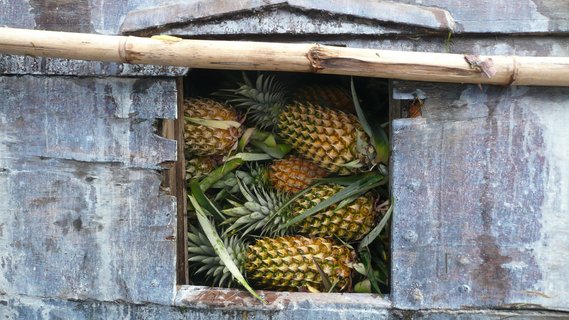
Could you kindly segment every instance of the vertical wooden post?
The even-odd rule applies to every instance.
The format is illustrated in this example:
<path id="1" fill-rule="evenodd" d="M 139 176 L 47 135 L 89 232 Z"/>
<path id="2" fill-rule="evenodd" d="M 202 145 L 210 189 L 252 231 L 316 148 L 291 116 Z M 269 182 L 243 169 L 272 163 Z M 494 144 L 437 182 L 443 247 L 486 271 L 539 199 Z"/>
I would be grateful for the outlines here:
<path id="1" fill-rule="evenodd" d="M 177 141 L 177 159 L 173 166 L 165 172 L 165 183 L 166 187 L 170 188 L 171 194 L 177 198 L 177 262 L 176 266 L 177 280 L 177 285 L 189 284 L 189 277 L 187 247 L 187 196 L 185 182 L 185 166 L 184 143 L 183 102 L 184 93 L 183 92 L 183 78 L 177 79 L 177 90 L 178 94 L 177 103 L 177 120 L 164 120 L 164 124 L 162 130 L 162 135 L 167 138 Z"/>

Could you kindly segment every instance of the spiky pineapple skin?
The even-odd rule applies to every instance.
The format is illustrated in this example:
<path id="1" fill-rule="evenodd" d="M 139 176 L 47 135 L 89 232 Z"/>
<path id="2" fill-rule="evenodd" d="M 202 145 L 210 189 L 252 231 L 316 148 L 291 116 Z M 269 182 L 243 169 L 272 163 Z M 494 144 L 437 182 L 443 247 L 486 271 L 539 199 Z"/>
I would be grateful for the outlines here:
<path id="1" fill-rule="evenodd" d="M 355 114 L 355 109 L 351 93 L 344 87 L 336 85 L 309 84 L 295 89 L 293 93 L 294 100 L 303 103 L 309 103 L 342 111 L 351 114 Z"/>
<path id="2" fill-rule="evenodd" d="M 328 171 L 320 167 L 311 161 L 294 156 L 289 156 L 284 159 L 276 160 L 269 166 L 268 171 L 269 180 L 272 186 L 279 191 L 289 193 L 297 193 L 307 188 L 312 183 L 314 179 L 326 177 L 328 175 Z"/>
<path id="3" fill-rule="evenodd" d="M 310 238 L 299 236 L 284 236 L 286 237 L 268 238 L 260 239 L 248 247 L 244 267 L 247 273 L 247 278 L 263 288 L 275 290 L 296 291 L 302 288 L 312 287 L 324 291 L 323 281 L 316 263 L 327 276 L 331 283 L 336 283 L 336 288 L 340 291 L 344 291 L 350 288 L 352 268 L 355 258 L 354 252 L 344 245 L 337 245 L 332 240 L 323 238 Z"/>
<path id="4" fill-rule="evenodd" d="M 355 116 L 339 111 L 325 108 L 307 103 L 297 102 L 286 107 L 279 116 L 278 123 L 279 135 L 300 154 L 332 172 L 342 175 L 347 175 L 370 167 L 375 156 L 374 148 L 370 142 L 369 138 Z M 350 166 L 354 161 L 358 161 L 359 167 Z"/>
<path id="5" fill-rule="evenodd" d="M 186 160 L 186 164 L 185 168 L 186 174 L 186 180 L 195 179 L 200 179 L 204 177 L 212 171 L 219 165 L 219 161 L 213 157 L 195 157 Z"/>
<path id="6" fill-rule="evenodd" d="M 193 154 L 199 156 L 225 156 L 233 149 L 237 142 L 243 131 L 242 127 L 232 127 L 228 129 L 220 129 L 197 124 L 190 121 L 185 121 L 185 129 L 184 136 L 186 148 Z M 210 120 L 231 121 L 239 122 L 239 118 L 237 112 L 228 106 L 210 99 L 198 98 L 195 98 L 184 101 L 185 109 L 184 113 L 185 117 Z"/>
<path id="7" fill-rule="evenodd" d="M 375 225 L 376 215 L 374 208 L 374 196 L 370 193 L 366 193 L 341 208 L 337 209 L 337 204 L 332 205 L 302 220 L 296 227 L 296 231 L 300 234 L 315 237 L 329 237 L 334 236 L 348 242 L 360 240 L 373 229 Z M 292 204 L 291 214 L 294 216 L 299 215 L 342 190 L 342 186 L 334 184 L 315 185 Z"/>

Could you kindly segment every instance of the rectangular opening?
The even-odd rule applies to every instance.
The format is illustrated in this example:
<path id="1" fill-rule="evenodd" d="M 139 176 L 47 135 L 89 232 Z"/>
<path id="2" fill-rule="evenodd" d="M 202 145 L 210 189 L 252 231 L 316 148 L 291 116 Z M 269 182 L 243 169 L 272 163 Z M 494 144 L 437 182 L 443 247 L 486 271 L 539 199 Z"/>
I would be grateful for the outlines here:
<path id="1" fill-rule="evenodd" d="M 194 69 L 179 82 L 179 98 L 178 120 L 165 123 L 162 132 L 178 141 L 178 161 L 167 177 L 167 184 L 178 198 L 178 284 L 214 287 L 227 287 L 231 276 L 218 278 L 214 273 L 224 271 L 216 265 L 206 266 L 195 258 L 196 252 L 188 254 L 188 231 L 195 238 L 200 226 L 191 210 L 188 210 L 187 195 L 188 179 L 191 175 L 202 180 L 213 169 L 224 165 L 224 160 L 238 153 L 267 153 L 266 146 L 261 146 L 259 139 L 243 150 L 232 150 L 231 146 L 250 133 L 247 129 L 254 127 L 268 136 L 262 142 L 272 143 L 270 133 L 280 145 L 288 143 L 279 133 L 278 112 L 261 119 L 238 105 L 252 105 L 246 99 L 256 100 L 243 91 L 232 98 L 219 93 L 223 89 L 236 89 L 248 83 L 252 89 L 266 90 L 272 86 L 286 93 L 266 97 L 261 108 L 284 101 L 286 106 L 298 101 L 300 107 L 312 112 L 313 105 L 322 105 L 325 109 L 316 116 L 325 118 L 328 108 L 350 115 L 348 119 L 357 119 L 350 88 L 350 77 L 292 73 L 269 73 Z M 303 172 L 299 168 L 298 157 L 324 167 L 328 177 L 351 177 L 370 171 L 377 172 L 379 167 L 360 159 L 355 163 L 337 166 L 313 158 L 335 156 L 318 152 L 302 150 L 296 147 L 286 157 L 293 155 L 297 161 L 272 169 L 275 159 L 259 161 L 248 161 L 207 191 L 208 198 L 234 222 L 242 211 L 259 211 L 258 215 L 277 208 L 293 197 L 298 190 L 286 190 L 307 177 L 298 178 Z M 389 293 L 389 222 L 379 236 L 368 246 L 366 252 L 349 261 L 360 265 L 349 265 L 350 279 L 330 277 L 336 282 L 292 287 L 285 291 L 320 291 L 332 287 L 331 291 L 352 292 Z M 341 234 L 325 238 L 339 248 L 348 243 L 356 250 L 360 241 L 378 224 L 387 210 L 385 202 L 389 197 L 388 185 L 384 185 L 345 201 L 340 209 L 328 211 L 346 211 L 338 223 L 349 222 L 353 225 L 338 226 Z M 359 101 L 372 128 L 389 133 L 390 110 L 387 79 L 353 78 Z M 247 224 L 233 230 L 234 238 L 224 244 L 233 252 L 251 247 L 261 235 L 277 238 L 279 232 L 271 234 L 267 226 L 251 229 L 245 237 L 241 232 L 252 225 Z M 348 140 L 353 134 L 335 118 L 329 121 L 342 127 L 336 131 L 312 132 L 323 136 L 314 138 L 313 145 L 339 140 Z M 230 143 L 220 143 L 219 138 L 226 135 L 215 136 L 214 130 L 196 131 L 197 124 L 212 128 L 225 125 L 233 126 L 240 122 L 243 126 L 228 136 L 238 136 Z M 248 279 L 254 288 L 260 290 L 285 290 L 281 287 L 274 287 L 258 277 L 254 279 Z M 311 225 L 303 228 L 303 237 L 314 238 L 325 236 L 325 232 Z M 333 194 L 320 192 L 300 199 L 317 203 Z M 216 112 L 217 122 L 199 122 L 208 113 Z M 317 278 L 331 266 L 312 262 L 318 270 Z M 229 119 L 224 112 L 212 110 L 220 106 L 227 106 L 233 110 Z M 346 141 L 339 141 L 338 145 L 324 146 L 332 154 Z M 370 265 L 373 265 L 372 279 L 376 285 L 372 285 L 362 273 L 370 274 Z M 373 209 L 373 218 L 363 217 L 363 208 Z M 209 152 L 208 148 L 225 148 L 222 154 Z M 232 225 L 216 220 L 215 224 L 224 228 Z M 192 104 L 197 111 L 190 115 L 186 109 Z M 364 141 L 356 141 L 351 148 L 360 148 Z M 309 166 L 308 173 L 313 174 L 320 169 Z M 294 210 L 308 210 L 310 206 L 297 206 Z M 298 226 L 286 234 L 299 234 Z M 366 226 L 354 229 L 353 221 Z M 358 134 L 365 134 L 363 127 L 357 127 Z M 243 254 L 236 262 L 245 264 Z M 286 264 L 274 265 L 275 269 L 284 268 Z M 272 127 L 264 122 L 276 120 Z M 362 165 L 365 169 L 357 170 L 352 167 Z M 276 191 L 274 184 L 280 184 L 280 191 Z M 193 151 L 187 146 L 194 141 Z M 330 224 L 335 216 L 324 221 Z M 245 241 L 240 247 L 234 242 Z M 240 288 L 234 281 L 230 286 Z M 308 138 L 310 133 L 301 133 Z M 195 155 L 204 152 L 200 158 Z M 224 230 L 217 229 L 222 235 Z"/>

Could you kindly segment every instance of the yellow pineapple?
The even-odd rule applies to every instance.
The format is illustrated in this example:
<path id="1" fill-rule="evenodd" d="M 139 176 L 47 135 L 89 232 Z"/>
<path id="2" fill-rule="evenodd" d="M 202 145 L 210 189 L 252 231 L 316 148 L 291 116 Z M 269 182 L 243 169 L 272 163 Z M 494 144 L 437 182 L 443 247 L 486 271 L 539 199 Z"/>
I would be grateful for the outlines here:
<path id="1" fill-rule="evenodd" d="M 236 146 L 239 138 L 243 131 L 237 112 L 232 108 L 214 100 L 201 98 L 185 100 L 184 104 L 185 108 L 184 114 L 185 118 L 185 127 L 184 136 L 186 148 L 189 152 L 197 156 L 224 156 L 230 153 Z"/>
<path id="2" fill-rule="evenodd" d="M 351 283 L 352 269 L 355 262 L 355 253 L 348 246 L 335 243 L 332 239 L 318 238 L 308 238 L 300 236 L 290 236 L 258 239 L 254 244 L 247 244 L 238 235 L 223 240 L 230 256 L 240 270 L 246 274 L 246 278 L 254 283 L 260 288 L 291 291 L 306 290 L 308 287 L 324 291 L 324 283 L 319 269 L 324 273 L 337 292 L 351 290 Z M 195 227 L 191 227 L 188 236 L 188 249 L 190 266 L 197 274 L 202 273 L 212 285 L 229 287 L 234 285 L 232 277 L 225 265 L 217 255 L 205 235 Z"/>
<path id="3" fill-rule="evenodd" d="M 269 180 L 272 186 L 279 191 L 290 193 L 296 193 L 307 188 L 313 181 L 313 179 L 326 177 L 328 175 L 328 171 L 320 167 L 314 163 L 296 156 L 291 155 L 284 159 L 276 160 L 268 167 L 268 174 Z"/>

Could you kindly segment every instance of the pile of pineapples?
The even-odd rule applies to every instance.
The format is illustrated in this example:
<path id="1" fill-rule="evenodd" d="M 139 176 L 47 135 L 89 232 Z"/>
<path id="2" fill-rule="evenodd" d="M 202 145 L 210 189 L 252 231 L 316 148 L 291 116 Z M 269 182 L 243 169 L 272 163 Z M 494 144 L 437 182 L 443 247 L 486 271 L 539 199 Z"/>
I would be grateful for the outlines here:
<path id="1" fill-rule="evenodd" d="M 374 229 L 386 211 L 387 190 L 383 186 L 353 194 L 302 219 L 298 217 L 342 191 L 350 183 L 357 183 L 359 177 L 378 173 L 380 163 L 387 164 L 387 159 L 378 154 L 378 149 L 358 119 L 350 90 L 341 86 L 312 84 L 295 89 L 288 88 L 278 77 L 261 74 L 253 83 L 245 76 L 245 82 L 220 90 L 212 97 L 187 99 L 185 103 L 186 180 L 202 182 L 201 189 L 218 213 L 209 217 L 231 258 L 253 287 L 261 289 L 320 292 L 333 291 L 353 291 L 355 283 L 359 283 L 359 291 L 377 291 L 377 283 L 386 284 L 388 252 L 385 232 L 362 250 L 356 250 L 359 242 Z M 194 283 L 224 287 L 236 286 L 235 280 L 198 223 L 190 218 L 188 238 L 189 263 Z M 191 208 L 188 216 L 196 217 Z"/>

